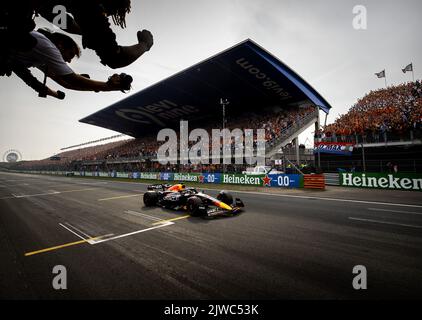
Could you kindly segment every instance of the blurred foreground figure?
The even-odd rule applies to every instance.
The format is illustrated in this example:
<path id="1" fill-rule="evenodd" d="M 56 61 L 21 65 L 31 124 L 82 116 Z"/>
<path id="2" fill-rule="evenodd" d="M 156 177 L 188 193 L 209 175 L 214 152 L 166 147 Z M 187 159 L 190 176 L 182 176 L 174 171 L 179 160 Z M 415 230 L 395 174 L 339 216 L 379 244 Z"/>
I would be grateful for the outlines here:
<path id="1" fill-rule="evenodd" d="M 29 86 L 38 92 L 40 97 L 52 96 L 61 99 L 65 96 L 63 92 L 53 90 L 46 86 L 46 82 L 47 78 L 51 78 L 57 83 L 67 89 L 82 91 L 106 91 L 129 90 L 132 81 L 131 77 L 125 74 L 116 74 L 109 78 L 107 82 L 98 81 L 89 79 L 89 75 L 81 75 L 74 72 L 68 65 L 74 58 L 80 56 L 80 49 L 74 40 L 67 35 L 57 32 L 52 32 L 48 30 L 39 29 L 36 31 L 31 31 L 31 35 L 37 40 L 37 44 L 31 49 L 27 51 L 20 51 L 11 49 L 11 54 L 10 56 L 13 72 L 17 75 Z M 33 67 L 37 68 L 44 73 L 44 83 L 41 84 L 28 69 Z"/>
<path id="2" fill-rule="evenodd" d="M 37 40 L 31 33 L 35 27 L 34 17 L 39 15 L 54 23 L 57 15 L 56 6 L 66 9 L 66 22 L 65 26 L 58 25 L 68 33 L 78 34 L 82 35 L 83 47 L 93 49 L 101 59 L 101 63 L 114 69 L 128 66 L 151 48 L 153 44 L 152 34 L 148 30 L 137 31 L 137 43 L 131 46 L 119 46 L 116 40 L 116 36 L 112 30 L 109 21 L 110 16 L 114 24 L 126 28 L 125 15 L 130 12 L 130 0 L 49 0 L 19 1 L 7 0 L 2 3 L 0 9 L 0 42 L 2 46 L 0 53 L 0 75 L 10 75 L 13 69 L 23 70 L 23 66 L 12 65 L 10 57 L 11 52 L 24 52 L 32 50 L 37 44 Z"/>
<path id="3" fill-rule="evenodd" d="M 77 0 L 49 0 L 45 1 L 37 1 L 41 4 L 34 10 L 43 17 L 52 22 L 57 15 L 52 11 L 56 6 L 61 5 L 65 7 L 67 12 L 66 26 L 62 29 L 70 33 L 82 35 L 82 43 L 84 48 L 89 48 L 94 50 L 100 58 L 102 63 L 114 69 L 124 67 L 129 65 L 139 58 L 142 54 L 150 50 L 153 44 L 153 38 L 151 33 L 147 30 L 137 31 L 137 38 L 138 43 L 131 46 L 119 46 L 116 40 L 116 36 L 112 30 L 109 21 L 110 16 L 114 24 L 124 28 L 126 27 L 126 14 L 130 13 L 131 5 L 130 0 L 87 0 L 83 1 Z"/>

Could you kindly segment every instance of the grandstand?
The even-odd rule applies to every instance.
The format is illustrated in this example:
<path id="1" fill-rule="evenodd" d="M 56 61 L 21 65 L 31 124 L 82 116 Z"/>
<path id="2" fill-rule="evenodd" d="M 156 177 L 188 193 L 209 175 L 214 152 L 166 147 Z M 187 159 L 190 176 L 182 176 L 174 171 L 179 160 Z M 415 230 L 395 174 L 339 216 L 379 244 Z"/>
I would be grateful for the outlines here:
<path id="1" fill-rule="evenodd" d="M 221 128 L 222 119 L 220 106 L 218 102 L 221 96 L 228 96 L 230 103 L 225 124 L 228 129 L 265 129 L 267 159 L 277 160 L 282 157 L 299 167 L 301 161 L 313 167 L 320 167 L 325 172 L 336 172 L 344 170 L 368 171 L 379 172 L 397 170 L 408 172 L 422 172 L 422 158 L 421 126 L 422 110 L 422 84 L 420 80 L 370 92 L 356 102 L 346 114 L 340 116 L 331 124 L 319 129 L 319 111 L 329 112 L 330 107 L 326 101 L 302 79 L 290 69 L 252 41 L 248 40 L 213 57 L 160 82 L 81 120 L 83 122 L 101 126 L 132 136 L 128 139 L 92 146 L 79 145 L 71 151 L 67 148 L 52 158 L 36 161 L 27 161 L 8 165 L 13 168 L 31 170 L 146 171 L 217 172 L 223 170 L 221 165 L 176 166 L 162 166 L 157 161 L 158 144 L 156 138 L 157 133 L 164 125 L 174 129 L 180 120 L 189 120 L 189 130 L 200 127 L 210 132 L 214 128 Z M 346 143 L 354 144 L 354 151 L 349 157 L 320 153 L 317 160 L 312 153 L 299 147 L 297 136 L 311 126 L 315 126 L 315 142 Z M 265 75 L 282 90 L 268 90 L 260 78 Z M 232 172 L 242 172 L 246 166 L 230 165 L 225 169 Z M 168 117 L 167 111 L 173 112 L 172 117 Z M 232 150 L 236 146 L 233 139 Z M 280 93 L 287 94 L 281 98 Z"/>
<path id="2" fill-rule="evenodd" d="M 342 115 L 333 123 L 328 125 L 322 130 L 316 131 L 315 140 L 334 143 L 341 142 L 352 143 L 355 147 L 351 157 L 320 153 L 319 165 L 310 152 L 296 145 L 295 137 L 318 118 L 318 109 L 311 104 L 298 107 L 292 106 L 267 108 L 264 112 L 249 111 L 228 119 L 226 128 L 255 129 L 264 128 L 266 133 L 267 149 L 267 156 L 277 156 L 277 150 L 283 149 L 283 157 L 295 164 L 298 158 L 312 167 L 320 166 L 324 172 L 352 171 L 383 172 L 422 172 L 422 132 L 421 128 L 422 110 L 422 82 L 416 81 L 371 92 L 358 101 L 346 114 Z M 222 170 L 221 165 L 173 166 L 162 166 L 157 161 L 157 152 L 159 145 L 154 134 L 61 152 L 56 159 L 47 159 L 39 161 L 27 161 L 8 165 L 16 169 L 34 170 L 141 171 L 218 172 Z M 229 165 L 226 170 L 232 172 L 242 172 L 247 167 L 239 165 Z M 208 131 L 219 126 L 219 118 L 204 128 Z M 231 148 L 235 147 L 233 139 Z"/>
<path id="3" fill-rule="evenodd" d="M 112 170 L 126 171 L 135 170 L 152 171 L 164 168 L 157 163 L 157 152 L 159 145 L 156 140 L 156 136 L 147 136 L 142 138 L 136 138 L 113 142 L 61 152 L 55 156 L 55 160 L 50 158 L 39 161 L 27 161 L 16 164 L 13 168 L 31 170 L 74 170 L 78 171 L 82 168 L 88 170 L 101 170 L 105 171 Z M 278 110 L 274 110 L 270 113 L 261 115 L 257 114 L 247 113 L 243 117 L 227 121 L 227 128 L 254 129 L 264 128 L 266 132 L 267 145 L 274 145 L 281 141 L 288 139 L 293 127 L 301 127 L 300 124 L 306 119 L 315 114 L 315 107 L 309 106 L 303 108 L 290 110 L 288 109 Z M 210 172 L 217 172 L 221 166 L 211 166 L 201 166 L 201 168 L 205 168 Z M 245 170 L 245 167 L 239 166 L 230 166 L 230 171 L 239 172 Z M 196 171 L 201 169 L 198 167 L 194 167 L 186 166 L 181 168 L 182 171 Z M 209 132 L 213 127 L 212 125 L 206 128 Z M 234 139 L 231 146 L 234 150 Z"/>
<path id="4" fill-rule="evenodd" d="M 268 159 L 277 159 L 279 150 L 287 145 L 296 145 L 296 155 L 299 154 L 298 136 L 310 126 L 319 127 L 319 110 L 328 113 L 331 107 L 324 98 L 289 67 L 251 40 L 246 40 L 218 54 L 106 108 L 84 118 L 81 122 L 110 129 L 133 138 L 89 147 L 86 143 L 67 148 L 53 157 L 39 161 L 27 161 L 16 164 L 13 168 L 37 170 L 117 170 L 122 171 L 141 170 L 145 171 L 162 170 L 176 170 L 185 171 L 200 170 L 217 171 L 221 170 L 221 166 L 162 166 L 157 163 L 157 152 L 159 145 L 156 140 L 157 132 L 163 128 L 178 129 L 180 120 L 189 120 L 189 129 L 202 128 L 209 132 L 213 129 L 222 129 L 223 115 L 219 101 L 224 97 L 231 101 L 224 115 L 226 129 L 265 129 L 266 147 L 266 155 Z M 229 165 L 225 169 L 237 172 L 243 171 L 246 167 Z M 236 146 L 233 139 L 232 150 Z M 297 156 L 296 163 L 300 162 Z"/>
<path id="5" fill-rule="evenodd" d="M 356 146 L 353 153 L 350 157 L 328 154 L 321 154 L 321 166 L 325 172 L 347 171 L 386 172 L 422 172 L 422 132 L 421 128 L 422 112 L 422 84 L 420 80 L 370 92 L 361 99 L 345 114 L 340 116 L 334 123 L 327 126 L 321 131 L 316 133 L 316 140 L 336 143 L 341 142 L 351 143 Z"/>

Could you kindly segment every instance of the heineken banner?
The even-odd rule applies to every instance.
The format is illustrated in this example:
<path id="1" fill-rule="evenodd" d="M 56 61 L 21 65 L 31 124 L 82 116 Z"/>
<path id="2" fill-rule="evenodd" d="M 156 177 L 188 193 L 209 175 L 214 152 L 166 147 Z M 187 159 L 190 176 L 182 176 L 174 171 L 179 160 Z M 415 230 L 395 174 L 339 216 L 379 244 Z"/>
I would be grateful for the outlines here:
<path id="1" fill-rule="evenodd" d="M 384 189 L 397 190 L 403 190 L 422 191 L 422 175 L 418 174 L 405 174 L 371 173 L 342 173 L 340 176 L 340 185 L 349 187 L 370 188 Z"/>
<path id="2" fill-rule="evenodd" d="M 352 155 L 354 143 L 345 143 L 323 142 L 316 142 L 315 144 L 314 153 L 326 153 L 350 156 Z"/>
<path id="3" fill-rule="evenodd" d="M 221 183 L 226 184 L 230 184 L 251 185 L 269 187 L 277 187 L 296 188 L 303 187 L 303 179 L 301 175 L 295 174 L 289 174 L 257 175 L 235 174 L 222 174 L 223 177 Z"/>
<path id="4" fill-rule="evenodd" d="M 199 178 L 200 174 L 198 173 L 174 173 L 173 179 L 175 180 L 173 181 L 188 182 L 199 182 Z"/>
<path id="5" fill-rule="evenodd" d="M 135 177 L 141 179 L 154 180 L 158 180 L 160 176 L 160 174 L 159 173 L 151 172 L 140 172 L 142 173 L 137 173 L 137 177 Z"/>
<path id="6" fill-rule="evenodd" d="M 232 184 L 249 185 L 262 186 L 263 182 L 263 179 L 264 175 L 257 175 L 237 174 L 222 174 L 222 183 L 225 184 Z"/>

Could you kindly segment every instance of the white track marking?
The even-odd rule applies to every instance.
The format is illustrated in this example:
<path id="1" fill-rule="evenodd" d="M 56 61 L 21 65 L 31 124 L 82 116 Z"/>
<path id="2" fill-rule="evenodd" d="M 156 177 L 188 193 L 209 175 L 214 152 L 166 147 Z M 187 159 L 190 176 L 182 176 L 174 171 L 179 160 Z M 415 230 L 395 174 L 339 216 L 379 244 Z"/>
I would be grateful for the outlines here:
<path id="1" fill-rule="evenodd" d="M 72 230 L 61 223 L 59 223 L 59 225 L 70 232 L 75 235 L 79 238 L 83 240 L 86 240 L 86 238 L 85 238 Z"/>
<path id="2" fill-rule="evenodd" d="M 104 184 L 108 184 L 108 182 L 85 182 L 87 183 L 83 182 L 85 183 L 72 183 L 74 184 L 89 185 L 97 185 Z"/>
<path id="3" fill-rule="evenodd" d="M 94 241 L 93 245 L 105 242 L 122 238 L 145 232 L 160 228 L 172 225 L 174 224 L 173 222 L 169 222 L 164 224 L 163 224 L 149 228 L 136 231 L 129 233 L 124 234 L 109 238 L 102 240 Z"/>
<path id="4" fill-rule="evenodd" d="M 91 238 L 90 237 L 86 238 L 85 238 L 72 230 L 64 225 L 60 223 L 59 224 L 59 225 L 67 230 L 79 238 L 83 240 L 88 241 L 86 242 L 92 245 L 95 244 L 95 240 L 86 240 Z M 107 237 L 115 235 L 113 234 L 107 234 L 102 237 Z M 74 228 L 73 226 L 70 227 Z"/>
<path id="5" fill-rule="evenodd" d="M 128 195 L 127 195 L 112 197 L 108 198 L 98 199 L 98 201 L 105 201 L 116 200 L 123 199 L 127 198 L 136 197 L 143 195 L 143 193 L 140 194 Z"/>
<path id="6" fill-rule="evenodd" d="M 22 184 L 6 185 L 0 185 L 0 188 L 5 188 L 19 186 L 29 186 L 29 185 L 28 183 L 24 183 Z"/>
<path id="7" fill-rule="evenodd" d="M 366 222 L 375 223 L 391 225 L 406 227 L 422 229 L 422 226 L 412 225 L 406 224 L 402 224 L 385 221 L 376 220 L 370 219 L 357 218 L 353 217 L 349 217 L 350 220 L 352 220 Z"/>
<path id="8" fill-rule="evenodd" d="M 40 196 L 53 195 L 61 193 L 56 191 L 54 192 L 44 193 L 28 195 L 14 195 L 15 198 L 22 198 L 35 197 Z"/>
<path id="9" fill-rule="evenodd" d="M 67 222 L 65 224 L 69 227 L 73 229 L 79 233 L 87 237 L 88 238 L 93 238 L 93 236 L 91 236 L 88 234 L 82 231 L 74 226 Z"/>
<path id="10" fill-rule="evenodd" d="M 400 213 L 416 215 L 422 215 L 422 212 L 414 212 L 408 211 L 392 210 L 385 209 L 371 208 L 367 208 L 368 210 L 373 211 L 389 212 L 396 213 Z"/>
<path id="11" fill-rule="evenodd" d="M 150 220 L 157 221 L 161 221 L 162 219 L 145 214 L 130 210 L 126 210 L 128 211 L 123 211 L 126 213 L 131 215 L 143 217 Z"/>
<path id="12" fill-rule="evenodd" d="M 21 198 L 36 197 L 41 196 L 54 195 L 66 193 L 77 192 L 87 191 L 94 190 L 98 190 L 95 188 L 91 188 L 87 189 L 70 190 L 60 191 L 54 191 L 46 193 L 33 194 L 29 195 L 18 195 L 12 194 L 13 198 Z M 8 199 L 6 198 L 0 198 L 1 199 Z"/>

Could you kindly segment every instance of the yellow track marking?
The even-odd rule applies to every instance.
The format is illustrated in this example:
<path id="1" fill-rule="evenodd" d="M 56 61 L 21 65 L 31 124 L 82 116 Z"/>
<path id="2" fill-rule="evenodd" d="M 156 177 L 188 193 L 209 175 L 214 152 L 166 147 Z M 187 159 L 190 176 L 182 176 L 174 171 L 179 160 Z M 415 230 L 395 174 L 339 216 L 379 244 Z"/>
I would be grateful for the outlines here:
<path id="1" fill-rule="evenodd" d="M 105 201 L 119 199 L 133 197 L 139 196 L 144 194 L 142 192 L 141 194 L 129 195 L 123 196 L 113 197 L 101 199 L 98 199 L 98 201 Z"/>
<path id="2" fill-rule="evenodd" d="M 153 223 L 152 225 L 155 225 L 164 223 L 178 220 L 185 219 L 190 217 L 190 215 L 187 215 L 183 216 L 171 219 L 163 220 Z"/>
<path id="3" fill-rule="evenodd" d="M 94 240 L 95 240 L 105 237 L 103 236 L 98 236 L 100 237 L 95 237 L 82 240 L 65 244 L 60 245 L 52 247 L 39 250 L 31 252 L 25 253 L 24 256 L 30 256 L 42 253 L 60 249 L 64 248 L 81 244 L 86 243 L 89 241 Z"/>

